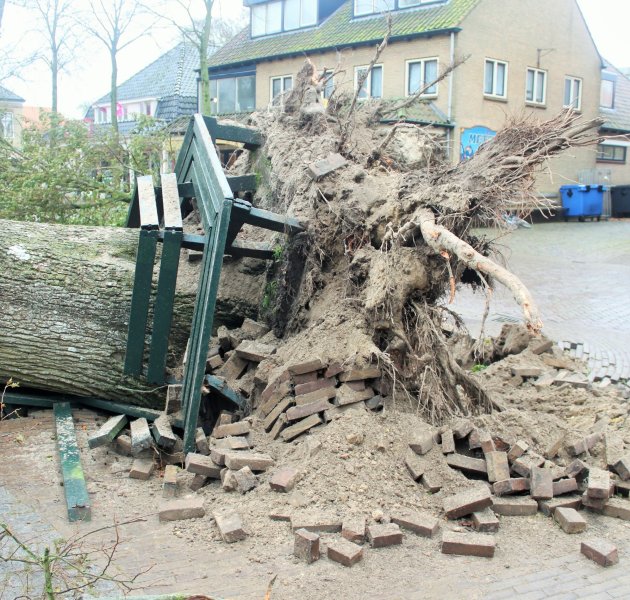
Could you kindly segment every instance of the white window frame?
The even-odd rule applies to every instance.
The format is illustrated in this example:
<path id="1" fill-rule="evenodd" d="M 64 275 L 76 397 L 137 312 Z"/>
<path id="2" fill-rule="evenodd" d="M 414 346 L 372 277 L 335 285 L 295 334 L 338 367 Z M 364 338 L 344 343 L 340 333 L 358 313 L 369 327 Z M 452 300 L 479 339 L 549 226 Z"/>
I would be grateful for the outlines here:
<path id="1" fill-rule="evenodd" d="M 509 62 L 491 58 L 485 58 L 483 65 L 483 95 L 487 98 L 492 98 L 504 100 L 507 100 L 508 94 L 509 66 Z M 495 93 L 496 89 L 497 75 L 497 69 L 499 64 L 505 65 L 504 95 L 502 95 Z M 486 63 L 494 63 L 493 74 L 493 89 L 492 93 L 486 92 Z"/>
<path id="2" fill-rule="evenodd" d="M 600 108 L 607 110 L 615 110 L 615 106 L 616 94 L 617 83 L 615 79 L 610 78 L 606 77 L 602 77 L 600 85 Z M 603 96 L 603 91 L 604 83 L 608 83 L 612 84 L 612 88 L 611 105 L 607 106 L 602 102 Z"/>
<path id="3" fill-rule="evenodd" d="M 546 70 L 530 67 L 528 67 L 526 71 L 526 83 L 525 98 L 526 104 L 529 104 L 539 106 L 546 106 L 547 84 L 547 78 L 548 74 Z M 527 77 L 531 71 L 534 75 L 533 97 L 532 100 L 527 99 Z M 537 75 L 542 73 L 543 77 L 543 88 L 542 101 L 536 100 L 538 90 L 537 87 L 538 80 Z"/>
<path id="4" fill-rule="evenodd" d="M 372 73 L 374 68 L 380 68 L 382 76 L 381 77 L 381 84 L 383 89 L 384 79 L 384 69 L 383 64 L 374 64 L 372 69 L 369 73 L 367 78 L 364 84 L 366 85 L 368 94 L 365 98 L 357 98 L 362 101 L 374 98 L 378 99 L 383 98 L 384 93 L 382 88 L 381 90 L 381 95 L 376 97 L 372 96 Z M 363 69 L 368 69 L 370 65 L 359 65 L 354 67 L 354 90 L 356 91 L 358 87 L 358 79 L 359 71 Z"/>
<path id="5" fill-rule="evenodd" d="M 439 57 L 426 57 L 428 58 L 406 60 L 405 77 L 405 96 L 409 97 L 416 94 L 409 91 L 410 75 L 410 66 L 413 64 L 420 64 L 421 66 L 422 75 L 424 78 L 425 72 L 425 64 L 432 61 L 436 61 L 436 73 L 439 78 Z M 439 83 L 435 83 L 435 92 L 426 92 L 419 97 L 428 98 L 437 98 L 439 91 Z M 424 87 L 428 82 L 422 80 L 420 88 Z"/>
<path id="6" fill-rule="evenodd" d="M 613 164 L 626 164 L 627 158 L 628 147 L 622 143 L 616 144 L 603 141 L 597 145 L 597 155 L 596 160 L 597 162 Z M 602 151 L 606 148 L 611 148 L 613 153 L 613 158 L 606 158 L 601 156 Z M 616 150 L 623 150 L 623 159 L 615 159 L 614 154 Z"/>
<path id="7" fill-rule="evenodd" d="M 564 80 L 563 97 L 563 108 L 572 108 L 577 111 L 581 111 L 581 107 L 583 90 L 583 79 L 579 77 L 571 76 L 566 75 Z M 571 83 L 571 95 L 570 102 L 567 104 L 565 100 L 566 85 L 569 80 Z M 573 96 L 574 85 L 576 81 L 579 82 L 579 92 L 576 105 L 575 100 Z"/>
<path id="8" fill-rule="evenodd" d="M 381 14 L 383 12 L 396 10 L 397 6 L 396 0 L 371 0 L 372 4 L 372 10 L 364 12 L 358 12 L 357 9 L 358 0 L 353 0 L 353 15 L 358 17 L 377 14 Z M 384 2 L 388 5 L 386 9 L 382 9 L 378 4 Z"/>
<path id="9" fill-rule="evenodd" d="M 287 74 L 286 75 L 276 76 L 270 77 L 269 88 L 270 92 L 269 96 L 271 105 L 278 97 L 281 98 L 285 93 L 293 88 L 293 75 Z M 273 84 L 275 80 L 280 80 L 281 84 L 281 90 L 278 96 L 274 97 L 273 92 Z M 289 90 L 285 89 L 285 80 L 290 78 L 291 82 L 291 87 Z"/>

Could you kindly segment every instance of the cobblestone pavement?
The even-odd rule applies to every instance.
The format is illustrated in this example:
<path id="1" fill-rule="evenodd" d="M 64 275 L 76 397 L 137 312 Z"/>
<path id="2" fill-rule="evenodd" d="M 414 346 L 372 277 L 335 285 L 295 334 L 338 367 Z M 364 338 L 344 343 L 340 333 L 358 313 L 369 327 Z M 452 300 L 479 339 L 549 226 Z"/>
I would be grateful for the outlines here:
<path id="1" fill-rule="evenodd" d="M 527 285 L 539 307 L 544 324 L 544 333 L 555 341 L 564 342 L 574 355 L 582 355 L 589 363 L 592 378 L 630 378 L 630 220 L 603 222 L 543 223 L 505 235 L 495 230 L 482 230 L 491 239 L 496 238 L 508 266 Z M 498 285 L 492 300 L 490 313 L 486 325 L 486 334 L 496 335 L 504 323 L 521 321 L 521 311 L 505 288 Z M 473 335 L 478 335 L 486 296 L 463 285 L 451 307 L 463 317 Z"/>

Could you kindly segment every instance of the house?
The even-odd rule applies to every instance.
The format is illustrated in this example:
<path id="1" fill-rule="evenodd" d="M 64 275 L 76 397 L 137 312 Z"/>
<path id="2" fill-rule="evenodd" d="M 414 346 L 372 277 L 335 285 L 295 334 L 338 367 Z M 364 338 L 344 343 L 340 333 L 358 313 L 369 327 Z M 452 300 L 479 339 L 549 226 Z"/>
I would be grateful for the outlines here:
<path id="1" fill-rule="evenodd" d="M 20 145 L 22 123 L 22 116 L 25 100 L 16 94 L 4 87 L 0 85 L 0 137 L 15 145 Z"/>
<path id="2" fill-rule="evenodd" d="M 182 42 L 117 87 L 117 116 L 119 132 L 124 135 L 129 133 L 136 127 L 139 115 L 153 117 L 165 123 L 170 123 L 183 116 L 190 116 L 197 111 L 197 73 L 199 66 L 199 57 L 197 48 L 190 43 Z M 86 120 L 92 122 L 97 126 L 111 124 L 112 120 L 110 94 L 106 94 L 97 100 L 89 109 L 86 115 Z"/>
<path id="3" fill-rule="evenodd" d="M 423 92 L 424 110 L 411 120 L 436 126 L 443 131 L 451 161 L 456 162 L 471 155 L 505 123 L 507 117 L 530 115 L 544 120 L 571 106 L 586 119 L 598 118 L 602 62 L 576 0 L 384 0 L 244 0 L 250 11 L 250 24 L 210 58 L 209 70 L 217 114 L 263 109 L 290 88 L 307 55 L 321 72 L 341 71 L 322 94 L 326 97 L 333 88 L 355 90 L 359 75 L 367 68 L 387 30 L 385 11 L 391 16 L 391 34 L 389 43 L 361 90 L 361 98 L 399 98 L 412 95 L 460 56 L 469 58 L 444 80 Z M 583 171 L 595 169 L 597 152 L 594 148 L 579 148 L 551 161 L 546 173 L 538 178 L 539 192 L 556 195 L 561 184 L 576 182 Z"/>

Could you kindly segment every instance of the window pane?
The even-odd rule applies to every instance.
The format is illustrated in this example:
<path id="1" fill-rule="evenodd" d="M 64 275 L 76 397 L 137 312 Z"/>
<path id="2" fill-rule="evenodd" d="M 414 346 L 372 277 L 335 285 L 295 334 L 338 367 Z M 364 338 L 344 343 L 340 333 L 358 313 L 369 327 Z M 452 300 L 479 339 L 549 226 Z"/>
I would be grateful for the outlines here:
<path id="1" fill-rule="evenodd" d="M 372 0 L 355 0 L 354 11 L 355 15 L 359 15 L 368 14 L 373 12 L 373 4 Z"/>
<path id="2" fill-rule="evenodd" d="M 430 60 L 425 62 L 425 74 L 423 84 L 424 85 L 428 84 L 436 80 L 438 76 L 438 60 Z M 425 94 L 437 94 L 437 83 L 426 90 Z"/>
<path id="3" fill-rule="evenodd" d="M 325 75 L 326 79 L 324 85 L 323 93 L 323 97 L 327 99 L 331 97 L 334 89 L 334 79 L 332 71 L 326 71 Z"/>
<path id="4" fill-rule="evenodd" d="M 581 81 L 576 78 L 573 82 L 573 102 L 572 104 L 574 108 L 578 109 L 580 108 L 581 90 Z"/>
<path id="5" fill-rule="evenodd" d="M 538 72 L 536 75 L 536 94 L 535 101 L 539 103 L 544 103 L 545 97 L 545 80 L 546 74 L 543 72 Z"/>
<path id="6" fill-rule="evenodd" d="M 398 6 L 401 8 L 405 8 L 415 6 L 420 4 L 424 1 L 422 0 L 398 0 Z"/>
<path id="7" fill-rule="evenodd" d="M 224 79 L 218 81 L 218 109 L 220 113 L 228 113 L 236 111 L 236 79 L 234 78 Z"/>
<path id="8" fill-rule="evenodd" d="M 255 109 L 255 76 L 248 76 L 246 77 L 240 77 L 237 79 L 238 97 L 238 104 L 237 109 L 238 111 L 249 112 Z"/>
<path id="9" fill-rule="evenodd" d="M 266 5 L 256 5 L 251 8 L 251 28 L 252 36 L 256 36 L 265 35 Z"/>
<path id="10" fill-rule="evenodd" d="M 272 2 L 267 5 L 266 34 L 274 33 L 281 31 L 282 27 L 282 2 Z"/>
<path id="11" fill-rule="evenodd" d="M 371 97 L 376 98 L 382 97 L 382 67 L 378 66 L 379 67 L 373 67 L 371 74 Z"/>
<path id="12" fill-rule="evenodd" d="M 301 16 L 300 23 L 301 27 L 305 27 L 311 25 L 315 25 L 317 21 L 317 0 L 301 0 Z"/>
<path id="13" fill-rule="evenodd" d="M 421 63 L 408 63 L 408 94 L 411 95 L 417 93 L 420 88 L 421 82 Z"/>
<path id="14" fill-rule="evenodd" d="M 292 77 L 288 76 L 290 77 L 285 77 L 283 80 L 283 91 L 288 91 L 292 89 Z"/>
<path id="15" fill-rule="evenodd" d="M 532 102 L 534 98 L 534 83 L 535 79 L 533 70 L 527 70 L 526 89 L 526 101 Z"/>
<path id="16" fill-rule="evenodd" d="M 570 106 L 572 100 L 571 96 L 572 92 L 572 82 L 568 77 L 565 81 L 564 105 L 566 107 Z"/>
<path id="17" fill-rule="evenodd" d="M 375 10 L 378 12 L 390 11 L 395 8 L 395 0 L 375 0 L 374 3 Z"/>
<path id="18" fill-rule="evenodd" d="M 496 75 L 496 83 L 495 94 L 499 96 L 505 96 L 506 65 L 497 62 Z"/>
<path id="19" fill-rule="evenodd" d="M 494 61 L 486 61 L 485 66 L 484 92 L 484 93 L 489 94 L 493 94 L 494 74 Z"/>
<path id="20" fill-rule="evenodd" d="M 364 66 L 356 69 L 355 74 L 356 72 L 355 89 L 358 85 L 360 80 L 364 75 L 367 70 Z M 361 98 L 368 98 L 368 89 L 369 77 L 363 84 L 360 90 L 358 97 Z"/>
<path id="21" fill-rule="evenodd" d="M 284 17 L 284 29 L 289 30 L 296 29 L 300 27 L 300 0 L 285 0 Z"/>
<path id="22" fill-rule="evenodd" d="M 281 86 L 282 88 L 282 79 L 280 78 L 274 78 L 272 81 L 272 100 L 276 98 L 282 91 Z"/>
<path id="23" fill-rule="evenodd" d="M 600 102 L 600 106 L 606 108 L 613 108 L 614 104 L 614 91 L 615 85 L 613 81 L 607 80 L 602 80 L 601 85 Z"/>

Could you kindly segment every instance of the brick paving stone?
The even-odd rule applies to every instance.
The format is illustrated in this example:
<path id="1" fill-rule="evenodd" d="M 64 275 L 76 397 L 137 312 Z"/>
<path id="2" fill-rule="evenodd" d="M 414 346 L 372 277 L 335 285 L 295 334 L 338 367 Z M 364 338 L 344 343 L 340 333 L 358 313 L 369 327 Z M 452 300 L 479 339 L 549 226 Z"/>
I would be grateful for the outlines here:
<path id="1" fill-rule="evenodd" d="M 345 566 L 350 567 L 360 561 L 363 557 L 363 548 L 345 539 L 339 539 L 329 544 L 327 550 L 327 555 L 330 560 L 337 562 Z"/>
<path id="2" fill-rule="evenodd" d="M 422 431 L 415 434 L 409 443 L 409 446 L 416 454 L 421 455 L 427 454 L 433 447 L 434 442 L 432 433 L 429 431 Z"/>
<path id="3" fill-rule="evenodd" d="M 574 508 L 559 507 L 554 511 L 553 516 L 554 520 L 558 523 L 564 532 L 570 534 L 582 533 L 587 528 L 587 522 Z"/>
<path id="4" fill-rule="evenodd" d="M 601 566 L 607 567 L 616 564 L 619 560 L 617 547 L 607 540 L 600 538 L 596 539 L 584 540 L 581 544 L 581 553 Z"/>
<path id="5" fill-rule="evenodd" d="M 502 497 L 493 499 L 492 510 L 496 513 L 505 516 L 531 516 L 536 514 L 538 510 L 538 503 L 534 499 L 526 497 Z"/>
<path id="6" fill-rule="evenodd" d="M 366 520 L 362 517 L 357 517 L 350 519 L 344 519 L 342 527 L 342 537 L 353 543 L 361 544 L 365 542 L 366 534 Z"/>
<path id="7" fill-rule="evenodd" d="M 320 559 L 320 536 L 312 532 L 303 529 L 299 529 L 294 534 L 294 555 L 301 560 L 309 564 L 310 564 Z"/>
<path id="8" fill-rule="evenodd" d="M 496 544 L 494 537 L 482 534 L 462 533 L 457 533 L 448 531 L 444 531 L 442 537 L 441 551 L 445 554 L 454 554 L 468 556 L 486 557 L 490 558 L 494 555 Z"/>
<path id="9" fill-rule="evenodd" d="M 380 548 L 402 544 L 403 535 L 398 524 L 393 523 L 389 523 L 385 524 L 368 525 L 367 532 L 367 537 L 370 543 L 373 548 Z"/>
<path id="10" fill-rule="evenodd" d="M 400 514 L 392 514 L 392 522 L 407 530 L 422 536 L 431 538 L 439 529 L 439 521 L 432 515 L 428 513 L 410 512 Z"/>
<path id="11" fill-rule="evenodd" d="M 479 489 L 477 490 L 468 490 L 452 496 L 446 497 L 443 501 L 443 508 L 448 519 L 456 519 L 473 513 L 482 510 L 487 507 L 492 505 L 493 500 L 488 489 Z"/>

